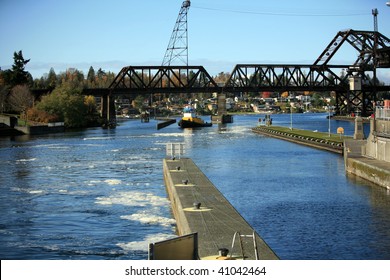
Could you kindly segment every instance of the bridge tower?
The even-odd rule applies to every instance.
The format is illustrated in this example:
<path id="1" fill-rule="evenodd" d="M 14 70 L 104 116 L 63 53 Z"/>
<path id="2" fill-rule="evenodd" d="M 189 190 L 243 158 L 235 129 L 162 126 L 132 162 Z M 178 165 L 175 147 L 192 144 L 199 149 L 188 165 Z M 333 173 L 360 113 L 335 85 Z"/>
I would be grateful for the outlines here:
<path id="1" fill-rule="evenodd" d="M 172 62 L 177 61 L 181 64 L 188 66 L 188 30 L 187 17 L 188 11 L 190 7 L 190 1 L 186 0 L 183 2 L 170 39 L 162 64 L 162 66 L 171 66 Z"/>

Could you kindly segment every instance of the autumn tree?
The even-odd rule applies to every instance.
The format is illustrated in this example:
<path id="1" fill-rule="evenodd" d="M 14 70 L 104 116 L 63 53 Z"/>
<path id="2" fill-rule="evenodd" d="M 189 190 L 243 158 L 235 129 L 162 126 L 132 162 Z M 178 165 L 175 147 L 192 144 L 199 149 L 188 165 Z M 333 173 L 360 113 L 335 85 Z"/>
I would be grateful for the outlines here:
<path id="1" fill-rule="evenodd" d="M 84 103 L 86 107 L 87 111 L 88 114 L 92 114 L 96 113 L 96 101 L 94 96 L 90 95 L 84 97 Z"/>
<path id="2" fill-rule="evenodd" d="M 221 72 L 216 76 L 214 77 L 214 81 L 217 83 L 224 84 L 226 83 L 230 76 L 230 73 L 226 72 Z"/>
<path id="3" fill-rule="evenodd" d="M 27 109 L 28 109 L 33 106 L 34 99 L 27 85 L 18 85 L 14 87 L 13 87 L 11 91 L 11 94 L 9 95 L 8 102 L 12 109 L 24 116 L 27 121 L 26 115 L 27 117 Z"/>
<path id="4" fill-rule="evenodd" d="M 286 98 L 288 98 L 289 94 L 289 93 L 290 92 L 286 91 L 282 93 L 281 96 L 281 97 Z"/>

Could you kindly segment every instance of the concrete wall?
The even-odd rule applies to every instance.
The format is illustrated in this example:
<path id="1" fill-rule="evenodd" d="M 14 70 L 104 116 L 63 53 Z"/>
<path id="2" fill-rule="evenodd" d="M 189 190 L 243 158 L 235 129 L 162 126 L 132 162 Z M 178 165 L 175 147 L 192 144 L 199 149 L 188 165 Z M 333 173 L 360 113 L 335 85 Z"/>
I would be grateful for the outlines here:
<path id="1" fill-rule="evenodd" d="M 52 127 L 46 126 L 27 126 L 25 127 L 15 127 L 15 129 L 29 135 L 39 135 L 51 133 L 63 132 L 65 130 L 64 127 L 65 126 L 56 126 Z"/>
<path id="2" fill-rule="evenodd" d="M 375 184 L 385 188 L 390 189 L 390 171 L 383 166 L 375 164 L 375 162 L 371 162 L 374 160 L 366 159 L 352 158 L 348 158 L 346 164 L 346 173 L 350 173 L 369 181 Z"/>
<path id="3" fill-rule="evenodd" d="M 17 118 L 15 117 L 10 116 L 0 115 L 0 123 L 2 123 L 9 127 L 13 128 L 14 127 L 17 125 Z"/>
<path id="4" fill-rule="evenodd" d="M 380 120 L 376 120 L 375 125 L 376 133 L 373 133 L 373 120 L 371 123 L 371 132 L 367 140 L 367 142 L 362 152 L 363 155 L 387 162 L 390 162 L 390 134 L 386 134 L 390 131 L 390 121 Z"/>

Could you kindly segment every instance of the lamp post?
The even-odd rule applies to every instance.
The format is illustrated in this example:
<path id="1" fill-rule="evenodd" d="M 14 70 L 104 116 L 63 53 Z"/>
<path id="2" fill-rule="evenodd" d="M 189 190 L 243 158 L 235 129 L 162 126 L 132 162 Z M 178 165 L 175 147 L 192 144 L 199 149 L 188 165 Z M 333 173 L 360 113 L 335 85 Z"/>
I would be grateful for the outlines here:
<path id="1" fill-rule="evenodd" d="M 328 104 L 328 111 L 329 113 L 328 118 L 329 122 L 328 129 L 328 135 L 330 139 L 331 136 L 331 113 L 330 115 L 331 111 L 331 107 L 329 102 Z"/>
<path id="2" fill-rule="evenodd" d="M 386 5 L 390 7 L 390 1 L 388 1 L 387 0 Z"/>

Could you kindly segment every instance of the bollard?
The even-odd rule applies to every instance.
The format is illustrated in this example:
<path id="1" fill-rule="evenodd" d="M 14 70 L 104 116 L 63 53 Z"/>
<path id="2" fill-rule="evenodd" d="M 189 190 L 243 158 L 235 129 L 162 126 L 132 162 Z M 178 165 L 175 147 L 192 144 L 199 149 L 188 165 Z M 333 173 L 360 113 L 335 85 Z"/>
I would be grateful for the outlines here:
<path id="1" fill-rule="evenodd" d="M 193 209 L 196 210 L 200 210 L 201 204 L 200 202 L 194 202 L 193 205 Z"/>

